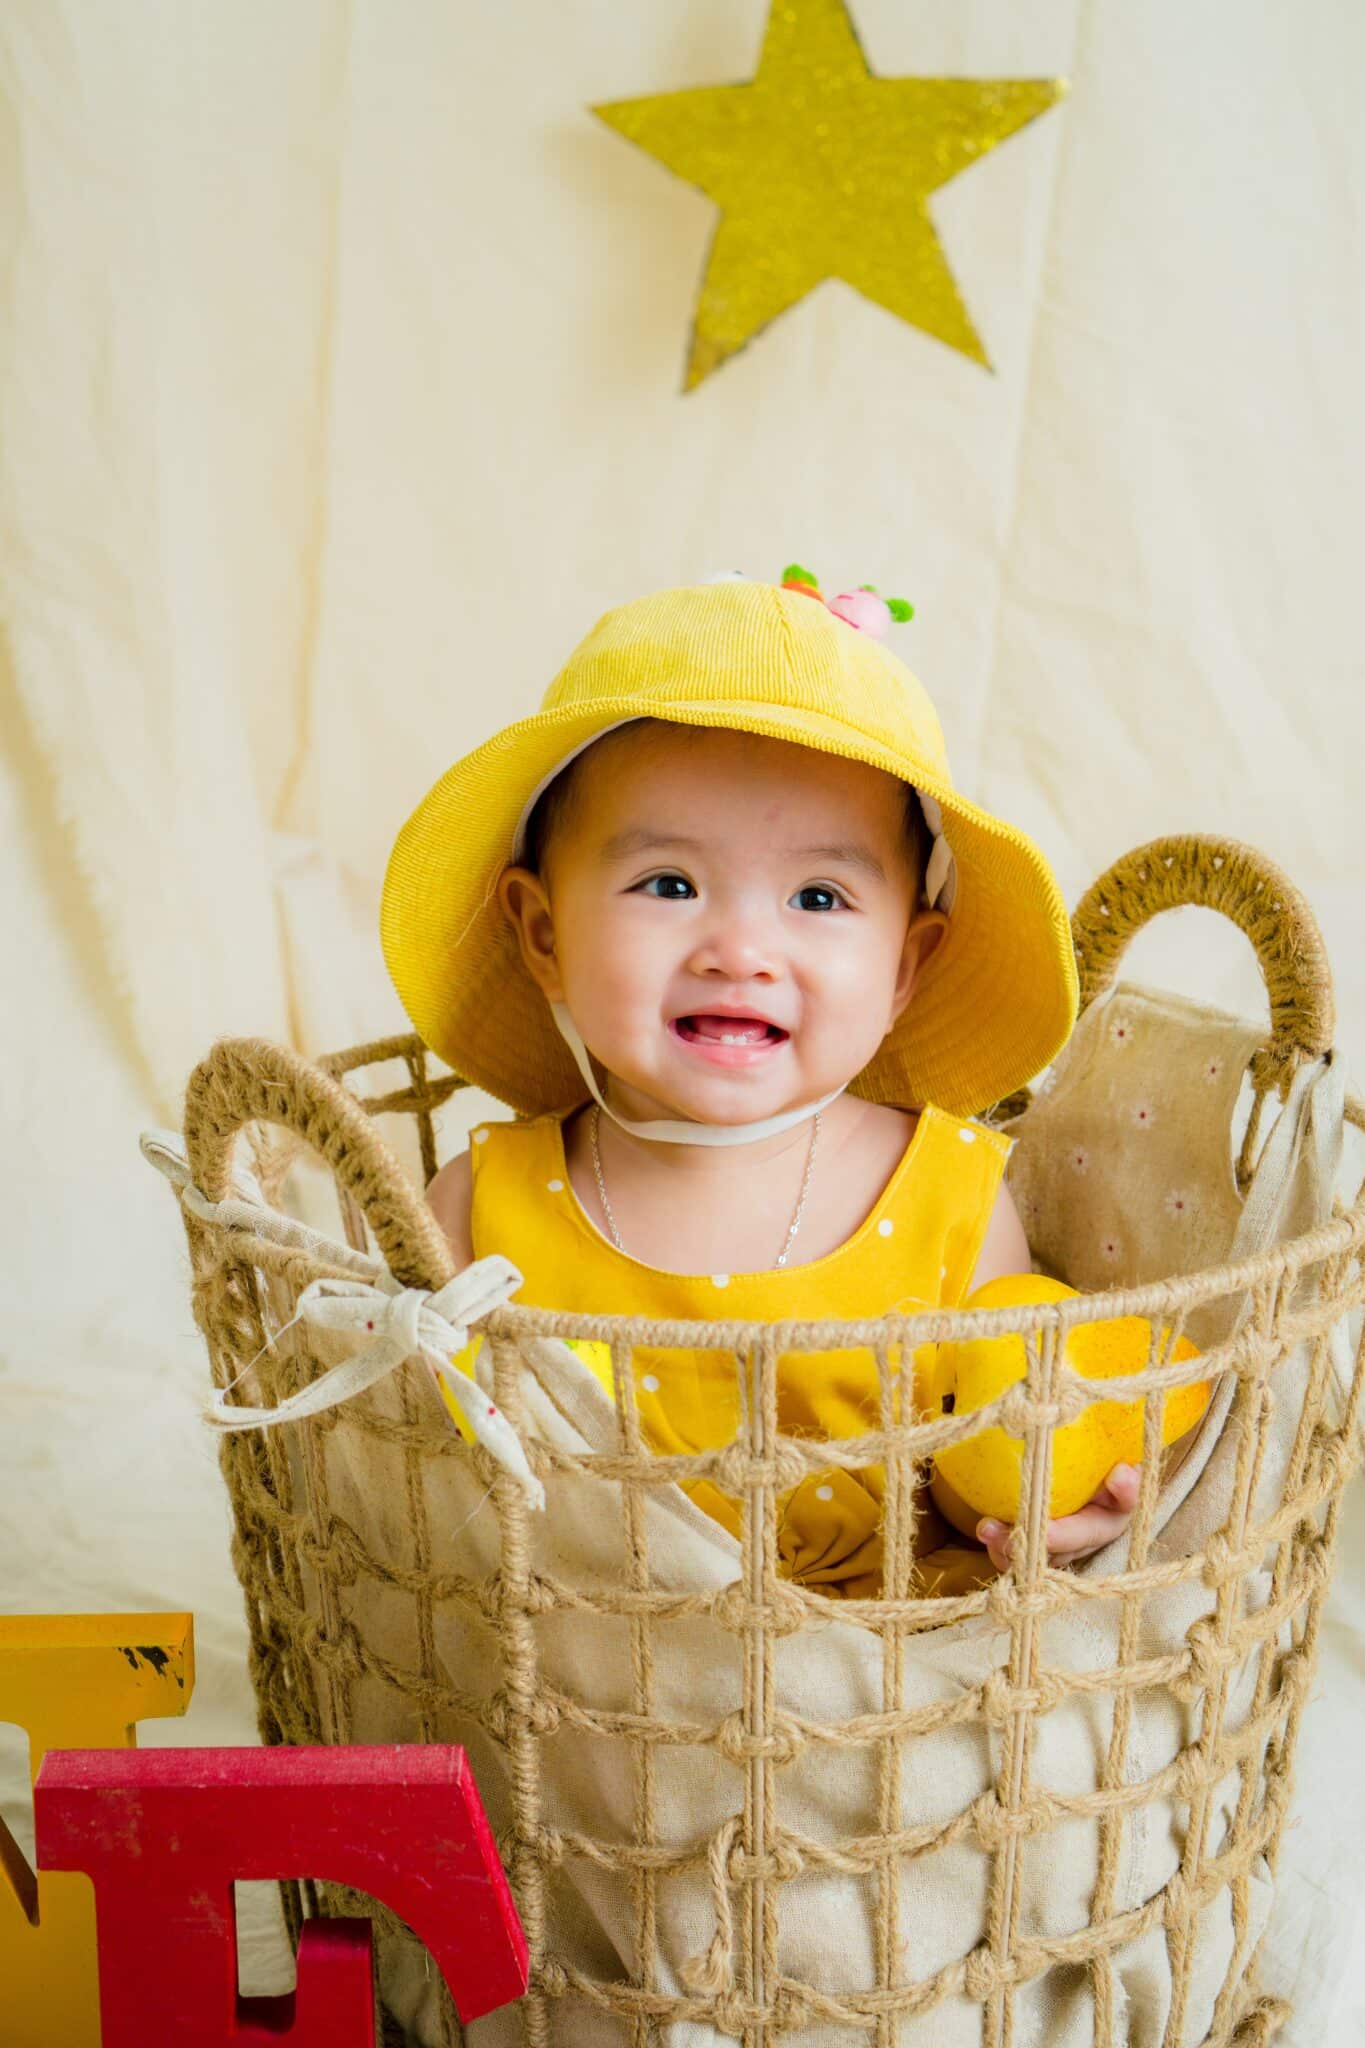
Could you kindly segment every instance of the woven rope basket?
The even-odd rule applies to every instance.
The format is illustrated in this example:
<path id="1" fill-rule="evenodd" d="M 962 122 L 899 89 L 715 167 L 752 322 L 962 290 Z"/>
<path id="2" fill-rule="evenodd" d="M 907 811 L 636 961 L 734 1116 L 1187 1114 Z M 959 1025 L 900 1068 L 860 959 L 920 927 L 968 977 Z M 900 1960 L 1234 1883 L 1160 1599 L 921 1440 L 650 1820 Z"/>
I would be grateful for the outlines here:
<path id="1" fill-rule="evenodd" d="M 1286 2008 L 1256 1987 L 1256 1954 L 1333 1556 L 1341 1492 L 1355 1461 L 1363 1365 L 1342 1340 L 1362 1296 L 1360 1196 L 1250 1257 L 1044 1308 L 799 1326 L 673 1325 L 502 1307 L 483 1326 L 490 1393 L 521 1435 L 548 1502 L 538 1516 L 515 1479 L 452 1431 L 420 1364 L 313 1420 L 222 1439 L 264 1741 L 464 1741 L 470 1749 L 524 1919 L 534 1974 L 523 2004 L 471 2029 L 471 2041 L 541 2044 L 900 2043 L 1240 2045 L 1271 2041 Z M 459 1084 L 403 1038 L 313 1064 L 259 1041 L 221 1043 L 191 1078 L 184 1134 L 190 1177 L 210 1204 L 230 1196 L 237 1139 L 249 1135 L 268 1200 L 304 1147 L 320 1157 L 339 1190 L 346 1245 L 374 1248 L 403 1285 L 436 1291 L 452 1277 L 445 1241 L 397 1152 L 437 1169 L 437 1112 Z M 1290 883 L 1244 847 L 1193 837 L 1156 843 L 1118 864 L 1088 893 L 1073 921 L 1086 1005 L 1107 994 L 1127 939 L 1158 910 L 1193 902 L 1225 912 L 1253 941 L 1270 993 L 1271 1027 L 1249 1062 L 1253 1106 L 1232 1178 L 1245 1189 L 1293 1075 L 1331 1047 L 1331 991 L 1312 915 Z M 1146 1370 L 1103 1395 L 1146 1396 L 1144 1487 L 1127 1542 L 1077 1570 L 1050 1569 L 1044 1539 L 1051 1431 L 1096 1397 L 1062 1362 L 1066 1330 L 1115 1313 L 1147 1316 L 1155 1334 Z M 187 1212 L 195 1307 L 219 1389 L 273 1406 L 330 1363 L 293 1315 L 308 1282 L 354 1270 L 315 1243 Z M 1011 1574 L 967 1595 L 931 1600 L 916 1592 L 913 1534 L 917 1485 L 934 1451 L 995 1420 L 1025 1440 L 1019 1533 Z M 885 1468 L 883 1595 L 835 1603 L 778 1575 L 780 1497 L 809 1471 Z M 652 1458 L 640 1434 L 630 1353 L 635 1345 L 720 1348 L 734 1355 L 742 1418 L 733 1444 L 694 1458 Z M 1008 1330 L 1025 1336 L 1029 1377 L 978 1416 L 901 1416 L 895 1347 Z M 777 1361 L 786 1352 L 869 1346 L 880 1364 L 881 1428 L 858 1440 L 788 1440 L 777 1433 Z M 381 1981 L 395 2041 L 459 2042 L 458 2021 L 407 1932 L 381 1915 Z M 1162 1400 L 1174 1385 L 1212 1376 L 1217 1386 L 1201 1476 L 1172 1522 L 1161 1483 Z M 605 1424 L 573 1377 L 555 1381 L 553 1337 L 610 1343 L 618 1398 Z M 716 1534 L 676 1487 L 705 1476 L 743 1505 L 741 1541 Z M 396 1062 L 402 1085 L 357 1099 L 365 1070 Z M 1194 1364 L 1167 1363 L 1186 1328 L 1204 1352 Z M 1017 1117 L 1023 1151 L 1030 1110 L 1024 1097 L 998 1111 Z"/>

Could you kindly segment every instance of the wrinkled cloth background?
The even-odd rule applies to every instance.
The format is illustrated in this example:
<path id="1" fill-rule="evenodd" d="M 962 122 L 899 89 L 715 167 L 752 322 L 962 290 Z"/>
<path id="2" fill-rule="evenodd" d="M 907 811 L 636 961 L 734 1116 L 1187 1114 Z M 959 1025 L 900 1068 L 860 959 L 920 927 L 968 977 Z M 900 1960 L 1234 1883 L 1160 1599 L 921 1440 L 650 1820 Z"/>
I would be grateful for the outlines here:
<path id="1" fill-rule="evenodd" d="M 373 931 L 383 859 L 400 820 L 448 760 L 535 702 L 559 660 L 603 608 L 640 591 L 734 567 L 768 578 L 795 555 L 835 587 L 866 579 L 912 596 L 919 615 L 895 642 L 939 702 L 959 781 L 1041 839 L 1072 898 L 1117 854 L 1162 830 L 1220 830 L 1263 846 L 1306 889 L 1328 933 L 1348 1051 L 1365 1045 L 1358 803 L 1365 716 L 1360 640 L 1365 15 L 1350 1 L 856 0 L 856 22 L 877 71 L 1071 77 L 1071 98 L 938 194 L 932 212 L 996 370 L 988 375 L 831 281 L 686 399 L 679 394 L 691 308 L 714 216 L 709 203 L 590 118 L 588 102 L 751 75 L 765 0 L 653 0 L 649 7 L 235 0 L 10 0 L 0 16 L 0 765 L 5 967 L 1 982 L 0 1604 L 33 1611 L 193 1608 L 200 1682 L 186 1721 L 144 1726 L 144 1742 L 250 1741 L 254 1730 L 223 1494 L 197 1408 L 206 1381 L 171 1200 L 137 1157 L 138 1128 L 175 1119 L 186 1072 L 220 1034 L 262 1032 L 316 1053 L 401 1024 Z M 1317 1702 L 1308 1715 L 1269 1979 L 1299 2002 L 1289 2048 L 1352 2039 L 1365 2023 L 1365 1768 L 1356 1734 L 1365 1648 L 1365 1488 L 1349 1508 Z M 1130 972 L 1260 1015 L 1255 966 L 1234 932 L 1189 911 L 1142 936 Z M 28 1840 L 20 1732 L 0 1725 L 0 1788 Z M 279 1966 L 262 1935 L 246 1964 L 271 1989 Z"/>

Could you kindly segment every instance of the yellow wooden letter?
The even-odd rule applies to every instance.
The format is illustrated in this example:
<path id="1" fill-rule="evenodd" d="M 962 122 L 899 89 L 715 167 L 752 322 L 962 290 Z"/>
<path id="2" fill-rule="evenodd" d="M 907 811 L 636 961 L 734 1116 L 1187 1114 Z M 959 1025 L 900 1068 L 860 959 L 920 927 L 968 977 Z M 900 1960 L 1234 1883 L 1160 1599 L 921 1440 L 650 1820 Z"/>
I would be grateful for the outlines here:
<path id="1" fill-rule="evenodd" d="M 32 1778 L 49 1749 L 133 1747 L 138 1720 L 185 1714 L 194 1683 L 192 1617 L 187 1614 L 0 1617 L 0 1720 L 22 1725 L 29 1737 Z M 100 2048 L 100 2028 L 93 1886 L 85 1874 L 35 1872 L 0 1817 L 0 2039 L 10 2048 Z"/>

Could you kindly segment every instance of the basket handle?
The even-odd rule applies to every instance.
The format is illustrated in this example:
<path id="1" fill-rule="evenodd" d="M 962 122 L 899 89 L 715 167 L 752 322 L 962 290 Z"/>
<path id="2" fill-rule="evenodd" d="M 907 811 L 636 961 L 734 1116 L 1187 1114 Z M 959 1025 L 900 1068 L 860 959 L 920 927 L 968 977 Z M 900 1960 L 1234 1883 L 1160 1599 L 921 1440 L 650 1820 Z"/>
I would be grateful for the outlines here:
<path id="1" fill-rule="evenodd" d="M 1072 919 L 1082 1010 L 1111 986 L 1124 951 L 1137 932 L 1161 911 L 1192 904 L 1223 913 L 1244 933 L 1256 953 L 1269 998 L 1271 1026 L 1269 1039 L 1251 1061 L 1251 1078 L 1257 1091 L 1283 1086 L 1298 1065 L 1322 1057 L 1333 1045 L 1335 1012 L 1330 969 L 1320 929 L 1306 898 L 1277 866 L 1251 846 L 1218 836 L 1189 834 L 1158 838 L 1122 857 L 1097 879 L 1078 903 Z"/>
<path id="2" fill-rule="evenodd" d="M 233 1149 L 238 1132 L 250 1122 L 266 1122 L 293 1132 L 324 1158 L 340 1185 L 362 1208 L 390 1271 L 403 1285 L 437 1290 L 454 1275 L 450 1249 L 437 1222 L 363 1108 L 340 1083 L 291 1050 L 263 1039 L 222 1040 L 195 1069 L 187 1087 L 184 1130 L 187 1159 L 194 1182 L 211 1202 L 228 1196 Z"/>

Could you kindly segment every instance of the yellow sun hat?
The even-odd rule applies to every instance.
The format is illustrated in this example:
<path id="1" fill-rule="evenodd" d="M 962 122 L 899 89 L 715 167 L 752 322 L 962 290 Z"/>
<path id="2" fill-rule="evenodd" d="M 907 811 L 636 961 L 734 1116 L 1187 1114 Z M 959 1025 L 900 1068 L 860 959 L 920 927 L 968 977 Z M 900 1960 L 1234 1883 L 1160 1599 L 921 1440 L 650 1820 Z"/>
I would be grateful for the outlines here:
<path id="1" fill-rule="evenodd" d="M 570 760 L 607 731 L 639 718 L 746 731 L 866 763 L 911 784 L 952 855 L 951 908 L 944 937 L 923 969 L 910 1005 L 852 1086 L 867 1098 L 906 1107 L 931 1102 L 957 1116 L 977 1113 L 1035 1076 L 1065 1043 L 1077 1014 L 1077 978 L 1069 918 L 1055 876 L 1026 834 L 967 801 L 954 789 L 937 714 L 919 681 L 879 640 L 835 613 L 801 571 L 806 588 L 734 580 L 671 589 L 616 607 L 601 618 L 550 685 L 539 712 L 506 728 L 446 771 L 402 827 L 388 865 L 381 908 L 381 938 L 392 980 L 419 1035 L 458 1073 L 523 1114 L 566 1113 L 585 1098 L 584 1081 L 495 899 L 499 876 L 517 856 L 532 803 Z"/>

